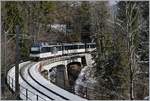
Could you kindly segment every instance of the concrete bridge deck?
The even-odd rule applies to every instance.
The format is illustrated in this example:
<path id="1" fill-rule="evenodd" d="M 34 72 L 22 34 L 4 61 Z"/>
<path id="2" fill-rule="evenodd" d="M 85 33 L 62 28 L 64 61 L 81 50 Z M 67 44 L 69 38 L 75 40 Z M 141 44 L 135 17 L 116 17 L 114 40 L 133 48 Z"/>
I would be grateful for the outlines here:
<path id="1" fill-rule="evenodd" d="M 44 101 L 48 100 L 48 101 L 52 100 L 61 101 L 69 100 L 74 101 L 86 101 L 87 99 L 82 98 L 61 88 L 55 85 L 49 81 L 44 78 L 40 73 L 39 70 L 40 64 L 41 62 L 44 66 L 44 69 L 49 69 L 57 65 L 62 64 L 66 64 L 69 59 L 75 57 L 83 56 L 86 54 L 79 54 L 81 55 L 67 56 L 63 57 L 59 57 L 43 61 L 37 62 L 32 62 L 30 61 L 24 62 L 19 65 L 20 71 L 19 79 L 20 89 L 20 98 L 26 100 L 37 100 Z M 10 87 L 14 92 L 15 90 L 15 67 L 13 67 L 8 71 L 7 78 L 7 82 Z"/>

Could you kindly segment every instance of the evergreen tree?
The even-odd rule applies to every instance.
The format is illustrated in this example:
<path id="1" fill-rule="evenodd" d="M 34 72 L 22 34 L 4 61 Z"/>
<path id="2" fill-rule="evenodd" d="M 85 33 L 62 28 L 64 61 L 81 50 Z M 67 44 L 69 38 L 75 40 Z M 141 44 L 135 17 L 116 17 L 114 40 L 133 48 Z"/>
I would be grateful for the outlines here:
<path id="1" fill-rule="evenodd" d="M 95 62 L 96 74 L 99 84 L 99 92 L 102 94 L 99 99 L 113 99 L 117 98 L 119 99 L 123 99 L 121 95 L 119 95 L 119 93 L 118 89 L 121 85 L 121 80 L 119 76 L 121 76 L 118 74 L 121 74 L 122 70 L 119 66 L 117 66 L 119 62 L 119 54 L 115 54 L 114 52 L 112 40 L 112 34 L 110 31 L 109 24 L 111 24 L 107 21 L 110 19 L 110 14 L 108 6 L 108 2 L 104 1 L 100 1 L 102 2 L 93 2 L 91 9 L 92 32 L 94 32 L 94 34 L 96 45 L 96 51 Z"/>
<path id="2" fill-rule="evenodd" d="M 126 64 L 125 67 L 127 76 L 125 76 L 126 78 L 126 85 L 129 89 L 129 99 L 136 99 L 135 94 L 136 92 L 133 90 L 136 88 L 135 85 L 135 80 L 136 82 L 138 72 L 140 72 L 139 64 L 140 58 L 139 49 L 143 49 L 141 48 L 139 48 L 139 43 L 140 45 L 142 41 L 141 40 L 142 37 L 141 37 L 140 33 L 144 33 L 140 31 L 144 30 L 144 31 L 146 30 L 142 27 L 144 23 L 142 22 L 144 22 L 141 15 L 143 15 L 142 14 L 140 5 L 145 3 L 143 2 L 136 2 L 130 1 L 124 2 L 126 1 L 120 1 L 118 4 L 118 8 L 117 22 L 120 27 L 121 30 L 120 31 L 122 37 L 124 37 L 124 47 L 123 49 L 128 52 L 121 53 L 123 57 L 122 64 Z M 147 40 L 147 38 L 144 38 L 144 40 Z M 121 42 L 120 40 L 119 42 Z"/>

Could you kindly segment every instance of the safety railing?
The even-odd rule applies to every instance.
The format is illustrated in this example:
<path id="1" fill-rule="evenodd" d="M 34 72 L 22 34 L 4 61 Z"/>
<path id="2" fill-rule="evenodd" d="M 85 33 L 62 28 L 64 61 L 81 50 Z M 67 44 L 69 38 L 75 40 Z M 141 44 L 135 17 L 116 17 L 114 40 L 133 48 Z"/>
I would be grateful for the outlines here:
<path id="1" fill-rule="evenodd" d="M 30 90 L 28 90 L 30 89 L 26 87 L 20 84 L 19 83 L 20 89 L 20 98 L 24 100 L 28 100 L 33 101 L 37 100 L 38 101 L 46 101 L 46 99 L 37 94 L 36 94 Z M 8 74 L 7 76 L 7 84 L 9 85 L 10 89 L 12 89 L 15 93 L 15 79 L 14 78 L 9 76 Z"/>
<path id="2" fill-rule="evenodd" d="M 37 94 L 36 94 L 30 90 L 28 90 L 30 89 L 26 87 L 20 84 L 19 83 L 20 89 L 20 97 L 21 99 L 30 100 L 46 101 L 46 99 L 42 97 Z M 63 60 L 70 59 L 70 56 L 69 56 L 65 55 L 67 56 L 55 57 L 54 58 L 42 61 L 42 65 L 48 65 L 48 64 Z M 9 85 L 10 89 L 14 90 L 12 91 L 15 92 L 15 78 L 14 78 L 7 74 L 7 84 Z M 79 54 L 75 54 L 77 55 L 72 55 L 75 56 L 79 56 Z"/>
<path id="3" fill-rule="evenodd" d="M 28 88 L 23 85 L 19 84 L 20 88 L 20 98 L 26 100 L 36 100 L 40 101 L 38 100 L 42 101 L 46 101 L 46 99 L 45 98 L 40 96 L 39 94 L 36 94 L 32 91 L 28 89 L 30 88 Z M 80 54 L 74 54 L 72 55 L 67 55 L 59 57 L 55 57 L 47 60 L 45 60 L 41 62 L 43 66 L 44 65 L 47 65 L 58 61 L 62 61 L 65 60 L 70 59 L 70 57 L 80 56 Z M 15 92 L 15 78 L 9 75 L 8 74 L 7 72 L 7 83 L 9 86 L 11 90 L 12 88 L 13 92 Z"/>

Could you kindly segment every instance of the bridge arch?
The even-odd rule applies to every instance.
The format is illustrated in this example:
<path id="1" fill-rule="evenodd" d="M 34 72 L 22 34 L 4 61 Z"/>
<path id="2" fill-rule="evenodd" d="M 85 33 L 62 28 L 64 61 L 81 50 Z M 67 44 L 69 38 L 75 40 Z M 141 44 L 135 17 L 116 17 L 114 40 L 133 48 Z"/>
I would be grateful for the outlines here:
<path id="1" fill-rule="evenodd" d="M 69 62 L 71 63 L 67 64 L 66 68 L 67 66 L 68 79 L 70 87 L 73 87 L 75 83 L 76 79 L 77 79 L 80 72 L 83 67 L 81 62 L 75 61 L 73 62 Z"/>

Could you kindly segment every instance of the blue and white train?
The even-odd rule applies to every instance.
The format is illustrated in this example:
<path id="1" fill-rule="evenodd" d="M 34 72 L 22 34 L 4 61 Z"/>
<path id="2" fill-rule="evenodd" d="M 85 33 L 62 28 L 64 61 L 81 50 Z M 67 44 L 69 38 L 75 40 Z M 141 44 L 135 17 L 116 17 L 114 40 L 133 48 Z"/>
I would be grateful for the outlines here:
<path id="1" fill-rule="evenodd" d="M 72 43 L 74 44 L 65 43 L 57 45 L 50 45 L 47 43 L 35 43 L 37 44 L 33 44 L 30 50 L 30 57 L 32 60 L 36 60 L 49 58 L 63 55 L 72 54 L 82 53 L 86 51 L 87 52 L 89 52 L 95 50 L 95 43 L 85 43 L 87 44 L 81 43 Z"/>

